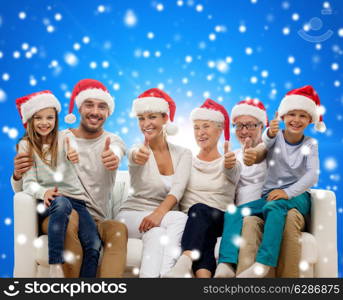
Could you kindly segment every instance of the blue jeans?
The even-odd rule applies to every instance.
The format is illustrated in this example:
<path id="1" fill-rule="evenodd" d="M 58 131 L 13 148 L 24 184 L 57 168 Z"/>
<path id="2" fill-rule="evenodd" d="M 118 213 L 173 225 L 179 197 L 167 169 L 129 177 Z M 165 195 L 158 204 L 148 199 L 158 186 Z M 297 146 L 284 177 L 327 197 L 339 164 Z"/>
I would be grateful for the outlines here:
<path id="1" fill-rule="evenodd" d="M 243 220 L 242 210 L 247 207 L 250 211 L 250 215 L 262 217 L 265 220 L 263 238 L 256 257 L 256 261 L 269 266 L 276 267 L 278 260 L 284 227 L 287 214 L 290 209 L 295 208 L 303 215 L 310 213 L 311 203 L 311 198 L 309 192 L 304 192 L 303 194 L 289 199 L 283 199 L 271 201 L 266 201 L 266 197 L 238 206 L 236 212 L 232 214 L 225 212 L 224 219 L 224 227 L 219 254 L 219 263 L 224 262 L 237 264 L 239 251 L 239 246 L 234 243 L 235 237 L 240 237 L 241 233 Z"/>
<path id="2" fill-rule="evenodd" d="M 52 201 L 50 207 L 44 212 L 45 216 L 50 216 L 49 220 L 48 229 L 49 264 L 55 264 L 64 263 L 64 259 L 63 255 L 66 230 L 72 209 L 76 210 L 79 216 L 79 227 L 78 236 L 83 249 L 83 260 L 80 273 L 80 277 L 96 277 L 97 269 L 101 246 L 101 242 L 96 225 L 92 217 L 87 210 L 86 205 L 84 201 L 62 196 L 58 196 Z"/>

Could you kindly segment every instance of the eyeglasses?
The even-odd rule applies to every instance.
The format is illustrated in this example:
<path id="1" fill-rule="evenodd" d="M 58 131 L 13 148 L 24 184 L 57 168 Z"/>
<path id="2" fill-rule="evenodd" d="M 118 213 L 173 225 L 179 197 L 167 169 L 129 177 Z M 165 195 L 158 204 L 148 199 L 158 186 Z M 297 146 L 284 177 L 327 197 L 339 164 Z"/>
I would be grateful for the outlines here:
<path id="1" fill-rule="evenodd" d="M 247 130 L 251 131 L 255 130 L 261 123 L 249 123 L 245 124 L 241 123 L 236 123 L 238 124 L 233 124 L 233 127 L 238 131 L 243 130 L 244 126 Z"/>

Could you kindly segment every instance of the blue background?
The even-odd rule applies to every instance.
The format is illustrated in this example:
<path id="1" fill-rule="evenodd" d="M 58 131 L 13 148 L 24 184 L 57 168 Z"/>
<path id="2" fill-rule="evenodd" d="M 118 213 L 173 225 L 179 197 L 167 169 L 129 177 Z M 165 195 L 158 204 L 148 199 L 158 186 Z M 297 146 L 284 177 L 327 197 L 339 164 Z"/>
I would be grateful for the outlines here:
<path id="1" fill-rule="evenodd" d="M 13 194 L 9 181 L 13 167 L 16 143 L 24 131 L 14 104 L 15 98 L 40 90 L 51 89 L 62 103 L 61 130 L 66 127 L 62 120 L 67 111 L 70 94 L 75 83 L 82 78 L 95 78 L 106 84 L 116 101 L 116 111 L 107 121 L 105 128 L 120 135 L 129 147 L 142 138 L 138 131 L 136 121 L 130 114 L 132 100 L 145 90 L 152 87 L 161 87 L 173 97 L 177 105 L 176 122 L 182 129 L 174 141 L 195 149 L 189 119 L 191 109 L 201 104 L 207 96 L 221 102 L 230 111 L 236 102 L 247 97 L 258 98 L 266 104 L 270 119 L 274 114 L 280 100 L 288 90 L 308 84 L 314 85 L 326 110 L 324 120 L 328 129 L 325 134 L 315 133 L 311 125 L 307 133 L 319 140 L 321 171 L 318 188 L 333 190 L 337 197 L 339 264 L 340 277 L 342 277 L 342 191 L 341 187 L 342 143 L 343 96 L 342 55 L 343 28 L 342 1 L 333 1 L 219 0 L 176 0 L 98 1 L 2 0 L 0 18 L 0 198 L 0 277 L 11 277 L 13 269 Z M 125 159 L 119 168 L 127 170 L 127 163 Z M 232 138 L 233 149 L 238 147 L 237 141 Z M 299 35 L 300 30 L 309 36 L 304 38 Z"/>

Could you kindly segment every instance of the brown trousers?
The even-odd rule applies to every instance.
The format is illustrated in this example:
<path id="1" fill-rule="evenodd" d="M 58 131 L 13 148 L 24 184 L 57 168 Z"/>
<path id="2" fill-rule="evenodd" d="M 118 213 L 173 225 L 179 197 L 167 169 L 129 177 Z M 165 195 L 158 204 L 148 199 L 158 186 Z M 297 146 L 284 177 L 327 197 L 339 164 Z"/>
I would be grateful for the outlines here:
<path id="1" fill-rule="evenodd" d="M 299 278 L 299 265 L 301 257 L 301 246 L 300 242 L 301 234 L 305 226 L 305 222 L 304 218 L 299 211 L 295 209 L 291 209 L 288 213 L 286 220 L 279 258 L 278 264 L 277 268 L 272 268 L 267 277 L 295 278 Z M 264 221 L 258 217 L 254 216 L 244 217 L 242 233 L 242 237 L 247 243 L 240 249 L 237 270 L 237 275 L 249 267 L 255 262 L 255 258 L 262 238 Z"/>
<path id="2" fill-rule="evenodd" d="M 103 243 L 103 253 L 98 272 L 98 277 L 103 278 L 122 278 L 126 265 L 127 248 L 128 232 L 126 226 L 118 221 L 110 220 L 101 221 L 97 222 L 97 226 L 100 237 Z M 66 232 L 64 247 L 65 251 L 69 251 L 74 254 L 75 259 L 71 262 L 65 262 L 63 265 L 63 270 L 66 278 L 78 278 L 79 276 L 82 263 L 82 259 L 83 253 L 81 244 L 78 238 L 78 233 L 79 217 L 76 211 L 72 210 Z M 43 220 L 42 231 L 47 234 L 48 231 L 49 216 Z"/>

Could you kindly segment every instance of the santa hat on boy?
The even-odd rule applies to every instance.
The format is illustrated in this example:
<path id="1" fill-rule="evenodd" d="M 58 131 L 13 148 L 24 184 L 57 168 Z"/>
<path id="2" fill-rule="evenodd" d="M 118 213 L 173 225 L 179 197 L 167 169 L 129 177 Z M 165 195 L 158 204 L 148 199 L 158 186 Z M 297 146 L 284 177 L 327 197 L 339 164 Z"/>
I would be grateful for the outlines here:
<path id="1" fill-rule="evenodd" d="M 57 98 L 53 95 L 51 91 L 46 90 L 27 95 L 16 99 L 16 105 L 25 128 L 26 128 L 28 120 L 37 112 L 43 109 L 48 108 L 55 108 L 58 113 L 61 111 L 61 107 L 60 103 Z"/>
<path id="2" fill-rule="evenodd" d="M 83 102 L 87 99 L 93 98 L 94 99 L 102 100 L 108 104 L 110 116 L 113 113 L 115 106 L 114 100 L 105 86 L 99 81 L 92 79 L 83 79 L 78 82 L 73 89 L 72 94 L 70 99 L 68 115 L 65 116 L 65 123 L 71 124 L 76 121 L 76 117 L 73 113 L 72 114 L 75 102 L 78 109 L 79 109 Z"/>
<path id="3" fill-rule="evenodd" d="M 246 115 L 248 115 L 254 117 L 259 121 L 263 123 L 264 126 L 268 126 L 268 119 L 266 109 L 262 102 L 256 99 L 249 99 L 238 102 L 233 108 L 231 114 L 231 119 L 234 123 L 235 118 L 239 116 Z"/>
<path id="4" fill-rule="evenodd" d="M 221 105 L 210 99 L 207 99 L 199 108 L 195 108 L 191 113 L 191 119 L 192 121 L 199 120 L 205 120 L 223 123 L 225 141 L 229 141 L 230 139 L 230 121 L 229 116 L 225 108 Z"/>
<path id="5" fill-rule="evenodd" d="M 315 125 L 315 130 L 321 132 L 325 132 L 326 127 L 323 121 L 322 110 L 319 97 L 317 93 L 312 86 L 308 85 L 303 87 L 289 91 L 286 95 L 282 100 L 279 106 L 278 111 L 279 119 L 290 111 L 295 110 L 303 110 L 310 114 L 312 118 L 312 121 Z"/>
<path id="6" fill-rule="evenodd" d="M 133 101 L 132 112 L 136 115 L 148 112 L 157 113 L 164 113 L 168 114 L 170 122 L 166 126 L 166 133 L 169 135 L 175 135 L 178 130 L 177 126 L 170 123 L 174 121 L 174 118 L 176 109 L 176 105 L 174 101 L 168 94 L 161 90 L 157 88 L 151 88 L 138 96 L 138 98 Z"/>

